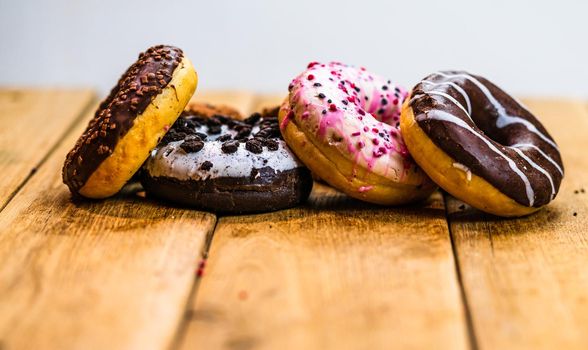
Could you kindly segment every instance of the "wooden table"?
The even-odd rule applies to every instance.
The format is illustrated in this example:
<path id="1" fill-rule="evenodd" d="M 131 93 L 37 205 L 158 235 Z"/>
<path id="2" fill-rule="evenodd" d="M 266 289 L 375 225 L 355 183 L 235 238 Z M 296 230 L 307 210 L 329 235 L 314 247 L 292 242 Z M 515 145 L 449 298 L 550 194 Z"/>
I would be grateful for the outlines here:
<path id="1" fill-rule="evenodd" d="M 107 201 L 72 202 L 60 176 L 64 157 L 84 128 L 98 101 L 91 90 L 0 89 L 0 349 L 359 349 L 427 348 L 442 349 L 588 349 L 588 126 L 588 104 L 578 100 L 526 99 L 528 106 L 537 113 L 560 144 L 567 173 L 556 201 L 535 215 L 508 221 L 485 215 L 438 191 L 423 204 L 393 208 L 378 207 L 354 200 L 317 183 L 308 204 L 298 208 L 260 215 L 225 216 L 174 207 L 147 199 L 131 189 Z M 197 99 L 232 104 L 246 113 L 278 103 L 281 98 L 258 96 L 246 92 L 197 93 Z"/>

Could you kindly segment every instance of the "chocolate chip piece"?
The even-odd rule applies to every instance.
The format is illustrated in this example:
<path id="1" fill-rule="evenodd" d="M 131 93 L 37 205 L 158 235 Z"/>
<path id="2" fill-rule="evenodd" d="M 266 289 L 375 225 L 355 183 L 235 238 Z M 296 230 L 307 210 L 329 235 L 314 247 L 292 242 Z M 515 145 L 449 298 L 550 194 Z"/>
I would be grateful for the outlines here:
<path id="1" fill-rule="evenodd" d="M 191 135 L 187 135 L 184 140 L 185 141 L 202 141 L 202 140 L 198 135 L 192 134 Z"/>
<path id="2" fill-rule="evenodd" d="M 271 138 L 280 137 L 281 135 L 278 128 L 273 126 L 271 127 L 262 128 L 255 136 L 258 136 L 264 138 Z"/>
<path id="3" fill-rule="evenodd" d="M 206 134 L 198 132 L 196 132 L 195 135 L 199 136 L 202 140 L 206 140 L 207 136 Z"/>
<path id="4" fill-rule="evenodd" d="M 207 119 L 206 121 L 206 125 L 210 127 L 216 126 L 220 126 L 221 125 L 221 121 L 216 117 L 213 116 L 213 117 Z"/>
<path id="5" fill-rule="evenodd" d="M 188 119 L 184 119 L 185 126 L 193 130 L 200 126 L 198 123 L 192 120 Z"/>
<path id="6" fill-rule="evenodd" d="M 194 128 L 191 128 L 187 126 L 183 125 L 179 124 L 181 125 L 176 125 L 173 127 L 176 132 L 182 132 L 188 134 L 193 134 L 194 132 Z"/>
<path id="7" fill-rule="evenodd" d="M 244 128 L 240 130 L 235 137 L 235 139 L 240 139 L 247 138 L 251 133 L 251 128 Z"/>
<path id="8" fill-rule="evenodd" d="M 262 138 L 267 138 L 269 135 L 269 131 L 267 131 L 264 129 L 262 130 L 261 130 L 254 135 L 254 137 Z"/>
<path id="9" fill-rule="evenodd" d="M 217 138 L 218 141 L 224 142 L 232 139 L 232 136 L 229 134 L 225 134 Z"/>
<path id="10" fill-rule="evenodd" d="M 204 144 L 205 143 L 200 140 L 192 140 L 188 141 L 184 141 L 180 146 L 182 149 L 188 153 L 194 153 L 198 152 L 203 148 Z"/>
<path id="11" fill-rule="evenodd" d="M 244 129 L 251 129 L 252 127 L 252 126 L 239 121 L 234 121 L 233 125 L 233 129 L 237 131 L 240 131 Z"/>
<path id="12" fill-rule="evenodd" d="M 264 139 L 263 141 L 263 145 L 267 147 L 269 151 L 277 151 L 279 148 L 279 142 L 274 139 Z"/>
<path id="13" fill-rule="evenodd" d="M 227 141 L 222 144 L 221 149 L 223 152 L 228 154 L 233 153 L 237 151 L 239 146 L 239 142 L 235 140 L 230 140 L 232 141 Z"/>
<path id="14" fill-rule="evenodd" d="M 208 126 L 208 133 L 213 135 L 222 133 L 221 132 L 221 126 L 219 125 Z"/>
<path id="15" fill-rule="evenodd" d="M 251 139 L 247 141 L 245 145 L 247 150 L 251 152 L 252 153 L 259 154 L 263 152 L 263 150 L 262 145 L 260 141 L 256 139 Z"/>
<path id="16" fill-rule="evenodd" d="M 170 142 L 179 141 L 184 139 L 187 135 L 186 133 L 182 132 L 177 132 L 174 130 L 170 130 L 164 137 L 162 141 L 162 142 L 166 144 Z"/>
<path id="17" fill-rule="evenodd" d="M 220 124 L 225 124 L 231 119 L 223 115 L 218 114 L 214 114 L 212 118 L 218 120 Z"/>
<path id="18" fill-rule="evenodd" d="M 251 125 L 253 125 L 258 122 L 261 118 L 261 114 L 256 112 L 257 113 L 254 113 L 249 117 L 244 120 L 245 123 Z"/>
<path id="19" fill-rule="evenodd" d="M 206 161 L 202 163 L 200 167 L 200 170 L 208 171 L 209 170 L 213 167 L 213 163 L 209 161 Z"/>

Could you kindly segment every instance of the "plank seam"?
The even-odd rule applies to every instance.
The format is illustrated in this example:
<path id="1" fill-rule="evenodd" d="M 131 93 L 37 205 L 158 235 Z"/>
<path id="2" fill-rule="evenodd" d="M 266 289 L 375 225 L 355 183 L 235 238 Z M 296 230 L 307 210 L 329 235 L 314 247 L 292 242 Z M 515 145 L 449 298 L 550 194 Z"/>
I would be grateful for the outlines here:
<path id="1" fill-rule="evenodd" d="M 179 349 L 182 343 L 185 338 L 188 327 L 192 319 L 192 313 L 191 306 L 195 301 L 202 276 L 197 273 L 185 304 L 184 311 L 180 320 L 174 336 L 172 338 L 169 349 Z M 207 234 L 204 244 L 200 253 L 201 261 L 206 261 L 208 257 L 209 252 L 219 219 L 215 214 L 215 222 L 213 227 Z"/>
<path id="2" fill-rule="evenodd" d="M 465 315 L 468 338 L 471 350 L 477 350 L 479 349 L 477 337 L 476 335 L 470 306 L 465 289 L 462 276 L 461 268 L 455 242 L 454 235 L 451 228 L 451 221 L 447 203 L 448 194 L 442 191 L 444 203 L 446 220 L 454 262 L 460 293 Z"/>
<path id="3" fill-rule="evenodd" d="M 92 92 L 92 96 L 84 106 L 78 114 L 60 136 L 56 142 L 51 146 L 47 152 L 31 170 L 27 176 L 23 180 L 8 196 L 7 200 L 0 208 L 1 213 L 9 204 L 12 200 L 28 182 L 53 153 L 57 150 L 64 140 L 69 133 L 80 123 L 83 118 L 90 110 L 94 105 L 97 100 L 96 96 L 94 92 Z"/>

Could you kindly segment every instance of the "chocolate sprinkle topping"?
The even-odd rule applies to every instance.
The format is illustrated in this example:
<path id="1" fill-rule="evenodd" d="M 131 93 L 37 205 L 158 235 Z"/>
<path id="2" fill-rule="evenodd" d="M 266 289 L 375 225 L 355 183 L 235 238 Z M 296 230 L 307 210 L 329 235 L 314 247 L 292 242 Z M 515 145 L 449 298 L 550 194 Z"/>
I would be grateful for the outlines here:
<path id="1" fill-rule="evenodd" d="M 91 175 L 99 166 L 114 150 L 120 139 L 124 137 L 134 124 L 135 117 L 143 113 L 151 101 L 170 83 L 174 71 L 184 57 L 181 49 L 171 46 L 158 45 L 150 48 L 145 52 L 140 54 L 138 59 L 121 77 L 106 99 L 100 104 L 93 118 L 66 158 L 62 173 L 64 183 L 75 193 L 83 186 Z"/>

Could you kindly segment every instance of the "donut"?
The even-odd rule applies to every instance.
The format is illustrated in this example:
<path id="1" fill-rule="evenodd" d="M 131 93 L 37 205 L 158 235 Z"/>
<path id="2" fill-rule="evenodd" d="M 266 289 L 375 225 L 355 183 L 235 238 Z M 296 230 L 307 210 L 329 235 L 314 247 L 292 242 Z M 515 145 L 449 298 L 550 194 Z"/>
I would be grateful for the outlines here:
<path id="1" fill-rule="evenodd" d="M 385 205 L 393 205 L 411 202 L 427 198 L 437 187 L 412 159 L 399 131 L 399 119 L 402 103 L 408 92 L 402 88 L 362 68 L 357 68 L 337 62 L 322 64 L 312 61 L 307 69 L 295 78 L 289 86 L 289 94 L 283 103 L 279 113 L 280 129 L 284 138 L 293 151 L 311 171 L 333 187 L 352 197 L 368 202 Z"/>
<path id="2" fill-rule="evenodd" d="M 255 113 L 243 121 L 236 111 L 226 107 L 191 105 L 176 122 L 147 160 L 142 169 L 142 184 L 148 195 L 167 201 L 218 213 L 237 214 L 272 211 L 292 207 L 306 200 L 310 193 L 313 183 L 309 170 L 301 164 L 282 139 L 278 128 L 277 115 L 278 108 L 261 113 Z"/>
<path id="3" fill-rule="evenodd" d="M 430 75 L 415 86 L 403 107 L 401 115 L 401 130 L 408 149 L 419 166 L 441 187 L 453 196 L 478 209 L 495 215 L 509 217 L 523 216 L 536 211 L 555 198 L 564 174 L 563 165 L 557 144 L 537 118 L 519 102 L 485 78 L 462 71 L 445 71 Z"/>
<path id="4" fill-rule="evenodd" d="M 197 75 L 189 59 L 185 57 L 181 49 L 171 46 L 158 45 L 150 48 L 145 52 L 140 54 L 138 60 L 128 68 L 107 97 L 99 106 L 84 132 L 77 141 L 73 149 L 67 154 L 62 173 L 63 180 L 73 194 L 96 199 L 109 197 L 117 193 L 137 171 L 163 136 L 181 113 L 196 89 L 197 83 Z"/>

